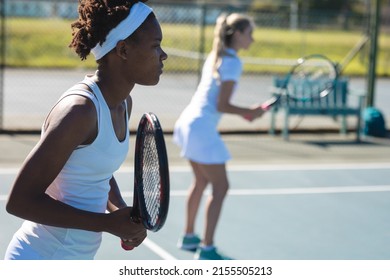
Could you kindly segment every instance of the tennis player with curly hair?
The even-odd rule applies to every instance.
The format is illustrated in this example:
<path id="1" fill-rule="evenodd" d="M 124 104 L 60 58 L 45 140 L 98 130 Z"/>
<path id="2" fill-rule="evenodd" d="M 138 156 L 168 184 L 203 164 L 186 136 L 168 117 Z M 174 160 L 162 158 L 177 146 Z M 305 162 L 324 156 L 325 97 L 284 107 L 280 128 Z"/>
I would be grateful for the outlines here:
<path id="1" fill-rule="evenodd" d="M 93 259 L 101 244 L 103 232 L 107 232 L 125 240 L 126 245 L 136 247 L 142 243 L 146 236 L 146 231 L 141 224 L 133 223 L 130 219 L 131 207 L 127 206 L 121 195 L 119 188 L 113 175 L 126 158 L 129 146 L 129 134 L 128 123 L 132 107 L 130 93 L 136 84 L 145 85 L 156 85 L 162 73 L 163 61 L 168 57 L 161 47 L 162 33 L 159 23 L 150 7 L 140 1 L 122 0 L 79 0 L 79 17 L 71 26 L 73 30 L 73 38 L 70 46 L 83 61 L 92 52 L 97 63 L 97 71 L 73 86 L 63 94 L 48 114 L 43 124 L 40 140 L 27 157 L 16 178 L 7 202 L 6 211 L 25 220 L 20 228 L 14 235 L 5 254 L 5 259 Z"/>

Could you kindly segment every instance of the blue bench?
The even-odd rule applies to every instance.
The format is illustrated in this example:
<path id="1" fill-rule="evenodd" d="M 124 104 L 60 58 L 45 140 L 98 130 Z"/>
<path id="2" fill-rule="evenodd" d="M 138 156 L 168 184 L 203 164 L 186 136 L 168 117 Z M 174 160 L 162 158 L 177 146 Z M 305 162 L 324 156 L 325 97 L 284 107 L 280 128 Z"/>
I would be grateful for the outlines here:
<path id="1" fill-rule="evenodd" d="M 297 115 L 301 116 L 308 115 L 320 115 L 329 116 L 336 120 L 339 116 L 341 120 L 340 129 L 340 133 L 345 134 L 347 133 L 347 116 L 356 116 L 356 137 L 357 141 L 360 141 L 360 137 L 362 122 L 362 116 L 365 94 L 350 89 L 348 85 L 348 79 L 343 77 L 335 81 L 334 90 L 324 97 L 319 99 L 302 102 L 303 101 L 296 101 L 283 96 L 282 97 L 279 103 L 272 107 L 271 111 L 271 121 L 269 133 L 273 135 L 275 134 L 276 126 L 276 116 L 280 111 L 284 111 L 284 120 L 282 130 L 282 135 L 285 140 L 288 140 L 289 136 L 289 120 L 290 116 Z M 293 90 L 304 90 L 308 95 L 312 91 L 319 90 L 316 89 L 316 85 L 309 82 L 304 83 L 303 89 L 302 86 L 302 80 L 298 81 L 291 80 L 289 84 Z M 287 78 L 278 76 L 274 78 L 274 84 L 270 93 L 273 95 L 279 94 Z M 355 97 L 355 101 L 351 99 Z"/>

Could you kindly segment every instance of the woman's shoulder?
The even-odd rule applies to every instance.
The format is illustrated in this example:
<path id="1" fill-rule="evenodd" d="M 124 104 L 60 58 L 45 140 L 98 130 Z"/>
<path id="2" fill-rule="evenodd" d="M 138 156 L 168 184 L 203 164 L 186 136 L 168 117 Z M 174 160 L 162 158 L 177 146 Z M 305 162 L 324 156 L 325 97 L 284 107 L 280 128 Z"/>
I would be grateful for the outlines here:
<path id="1" fill-rule="evenodd" d="M 241 71 L 242 67 L 242 63 L 241 59 L 237 56 L 233 56 L 227 55 L 222 57 L 222 63 L 221 61 L 220 71 L 230 71 L 233 69 L 237 69 L 235 70 Z"/>
<path id="2" fill-rule="evenodd" d="M 93 101 L 89 98 L 85 96 L 76 94 L 72 94 L 63 97 L 52 110 L 49 115 L 50 116 L 59 118 L 62 120 L 67 119 L 72 120 L 76 123 L 80 123 L 80 120 L 83 120 L 83 122 L 91 122 L 91 123 L 95 122 L 97 117 L 96 112 L 96 107 Z"/>

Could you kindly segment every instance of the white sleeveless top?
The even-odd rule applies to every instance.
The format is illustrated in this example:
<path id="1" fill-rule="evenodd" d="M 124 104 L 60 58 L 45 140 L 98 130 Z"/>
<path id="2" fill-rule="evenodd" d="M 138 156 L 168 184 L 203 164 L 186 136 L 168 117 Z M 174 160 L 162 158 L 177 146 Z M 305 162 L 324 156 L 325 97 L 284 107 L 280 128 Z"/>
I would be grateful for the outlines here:
<path id="1" fill-rule="evenodd" d="M 61 171 L 46 192 L 50 196 L 76 208 L 97 213 L 104 213 L 107 207 L 108 195 L 110 188 L 109 181 L 112 177 L 114 172 L 119 168 L 127 156 L 129 145 L 129 132 L 123 141 L 119 141 L 115 133 L 112 123 L 110 111 L 97 84 L 87 75 L 81 84 L 87 84 L 93 93 L 82 88 L 80 84 L 76 85 L 63 94 L 60 100 L 70 95 L 79 95 L 84 96 L 92 100 L 96 107 L 98 118 L 98 134 L 92 144 L 78 147 L 72 154 Z M 20 242 L 19 246 L 27 246 L 26 251 L 33 251 L 43 259 L 93 259 L 101 243 L 102 233 L 82 230 L 55 227 L 39 224 L 26 220 L 15 236 Z M 128 125 L 128 114 L 126 105 L 126 128 Z M 21 259 L 23 256 L 23 251 L 19 252 Z"/>

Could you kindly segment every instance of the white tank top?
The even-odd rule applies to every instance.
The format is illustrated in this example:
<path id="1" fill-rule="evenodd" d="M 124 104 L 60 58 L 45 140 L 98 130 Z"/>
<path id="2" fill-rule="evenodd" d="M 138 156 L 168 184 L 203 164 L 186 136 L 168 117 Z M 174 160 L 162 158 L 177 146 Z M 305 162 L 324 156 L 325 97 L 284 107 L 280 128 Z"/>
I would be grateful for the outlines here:
<path id="1" fill-rule="evenodd" d="M 60 100 L 70 95 L 79 95 L 84 96 L 92 100 L 96 107 L 98 118 L 98 133 L 96 138 L 90 145 L 80 146 L 72 153 L 62 170 L 47 190 L 47 194 L 60 201 L 79 209 L 100 213 L 104 213 L 106 209 L 110 187 L 109 182 L 115 172 L 121 165 L 127 156 L 129 145 L 129 132 L 123 141 L 118 140 L 112 123 L 110 111 L 97 84 L 87 75 L 81 84 L 87 84 L 93 93 L 86 90 L 79 84 L 66 91 Z M 26 221 L 17 234 L 30 245 L 32 249 L 45 259 L 93 259 L 101 243 L 102 233 L 89 231 L 48 226 Z M 128 127 L 128 114 L 126 105 L 126 127 Z"/>

